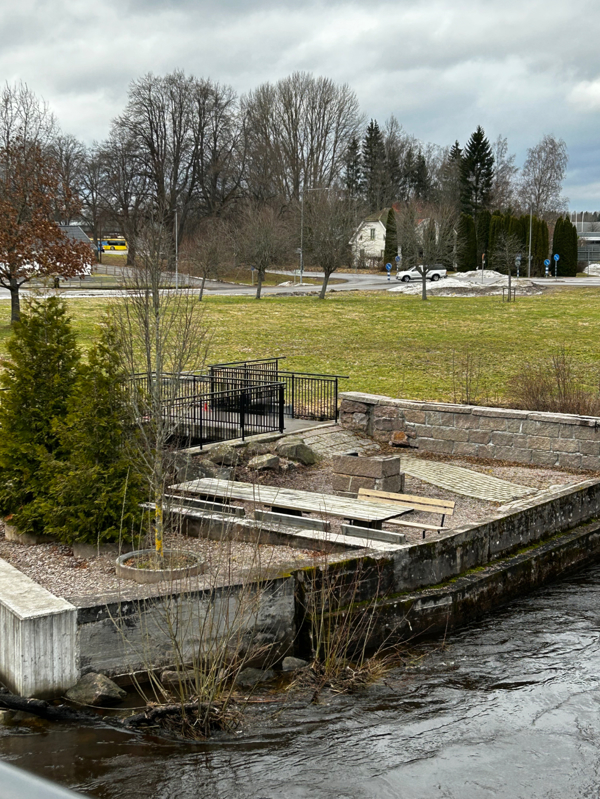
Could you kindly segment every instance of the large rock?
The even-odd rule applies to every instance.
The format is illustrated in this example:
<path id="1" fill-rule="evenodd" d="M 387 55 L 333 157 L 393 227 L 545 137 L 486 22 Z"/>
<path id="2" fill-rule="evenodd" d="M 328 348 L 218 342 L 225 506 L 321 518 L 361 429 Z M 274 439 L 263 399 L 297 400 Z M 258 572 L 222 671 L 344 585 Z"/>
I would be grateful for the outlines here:
<path id="1" fill-rule="evenodd" d="M 81 678 L 76 685 L 66 692 L 66 697 L 73 702 L 80 704 L 97 706 L 110 705 L 120 701 L 126 696 L 126 692 L 104 675 L 96 673 L 88 673 Z"/>
<path id="2" fill-rule="evenodd" d="M 314 465 L 319 459 L 319 455 L 299 438 L 295 437 L 287 437 L 280 440 L 277 445 L 277 454 L 289 460 L 295 461 L 305 465 Z"/>
<path id="3" fill-rule="evenodd" d="M 251 469 L 259 471 L 262 470 L 278 470 L 280 462 L 278 455 L 268 454 L 263 455 L 258 455 L 254 457 L 249 461 L 248 466 Z"/>
<path id="4" fill-rule="evenodd" d="M 282 665 L 282 671 L 286 672 L 295 671 L 304 668 L 309 665 L 308 662 L 302 659 L 290 656 L 283 658 Z"/>
<path id="5" fill-rule="evenodd" d="M 264 670 L 253 668 L 245 668 L 237 677 L 235 682 L 238 687 L 247 688 L 251 688 L 259 684 L 267 682 L 275 678 L 275 672 L 271 669 Z"/>
<path id="6" fill-rule="evenodd" d="M 209 453 L 210 460 L 219 465 L 224 466 L 233 466 L 237 463 L 239 455 L 237 450 L 233 446 L 226 444 L 219 444 L 211 449 Z"/>

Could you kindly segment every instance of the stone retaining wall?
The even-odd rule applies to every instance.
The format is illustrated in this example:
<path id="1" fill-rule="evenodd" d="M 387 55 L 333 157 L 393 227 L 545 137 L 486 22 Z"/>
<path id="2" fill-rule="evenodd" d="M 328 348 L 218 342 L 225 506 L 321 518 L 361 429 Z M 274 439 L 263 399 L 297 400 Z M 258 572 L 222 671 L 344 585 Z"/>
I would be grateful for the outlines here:
<path id="1" fill-rule="evenodd" d="M 600 418 L 430 402 L 413 401 L 355 392 L 341 393 L 340 423 L 343 427 L 365 433 L 380 442 L 388 442 L 394 432 L 406 433 L 408 445 L 421 451 L 449 455 L 493 459 L 540 466 L 596 471 L 600 470 Z"/>

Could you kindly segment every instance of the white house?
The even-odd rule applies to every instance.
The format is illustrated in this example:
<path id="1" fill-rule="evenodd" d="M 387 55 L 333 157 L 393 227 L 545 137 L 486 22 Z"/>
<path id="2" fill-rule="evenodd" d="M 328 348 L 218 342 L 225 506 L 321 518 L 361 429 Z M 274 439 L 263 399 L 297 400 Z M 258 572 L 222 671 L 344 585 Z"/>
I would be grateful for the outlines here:
<path id="1" fill-rule="evenodd" d="M 360 266 L 368 266 L 371 261 L 379 261 L 383 258 L 385 246 L 385 229 L 389 208 L 387 208 L 369 216 L 359 224 L 350 241 L 354 264 Z"/>

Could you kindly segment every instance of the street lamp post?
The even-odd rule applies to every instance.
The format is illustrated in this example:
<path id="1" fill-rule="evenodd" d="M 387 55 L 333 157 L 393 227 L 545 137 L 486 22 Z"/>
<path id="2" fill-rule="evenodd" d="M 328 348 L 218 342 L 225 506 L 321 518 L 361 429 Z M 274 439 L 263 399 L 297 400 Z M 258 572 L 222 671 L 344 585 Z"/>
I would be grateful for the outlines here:
<path id="1" fill-rule="evenodd" d="M 532 205 L 530 205 L 530 220 L 529 237 L 528 260 L 528 270 L 527 275 L 529 279 L 531 276 L 531 260 L 532 254 L 531 256 L 532 238 Z"/>
<path id="2" fill-rule="evenodd" d="M 178 210 L 176 206 L 175 211 L 175 286 L 176 292 L 178 289 Z"/>

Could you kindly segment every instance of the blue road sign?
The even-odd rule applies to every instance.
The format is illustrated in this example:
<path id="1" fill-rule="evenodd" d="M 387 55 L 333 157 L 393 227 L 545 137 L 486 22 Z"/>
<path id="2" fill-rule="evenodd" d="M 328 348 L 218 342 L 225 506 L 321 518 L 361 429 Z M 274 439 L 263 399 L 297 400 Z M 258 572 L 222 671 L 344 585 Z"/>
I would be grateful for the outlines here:
<path id="1" fill-rule="evenodd" d="M 544 261 L 544 265 L 547 267 L 549 267 L 551 262 L 549 261 L 551 260 L 547 259 Z"/>
<path id="2" fill-rule="evenodd" d="M 392 267 L 391 263 L 387 263 L 385 266 L 386 270 L 389 272 L 391 271 Z"/>
<path id="3" fill-rule="evenodd" d="M 396 263 L 400 262 L 400 255 L 396 255 L 395 258 Z"/>
<path id="4" fill-rule="evenodd" d="M 554 257 L 553 255 L 554 261 L 558 261 L 560 257 L 559 254 L 555 254 Z"/>

